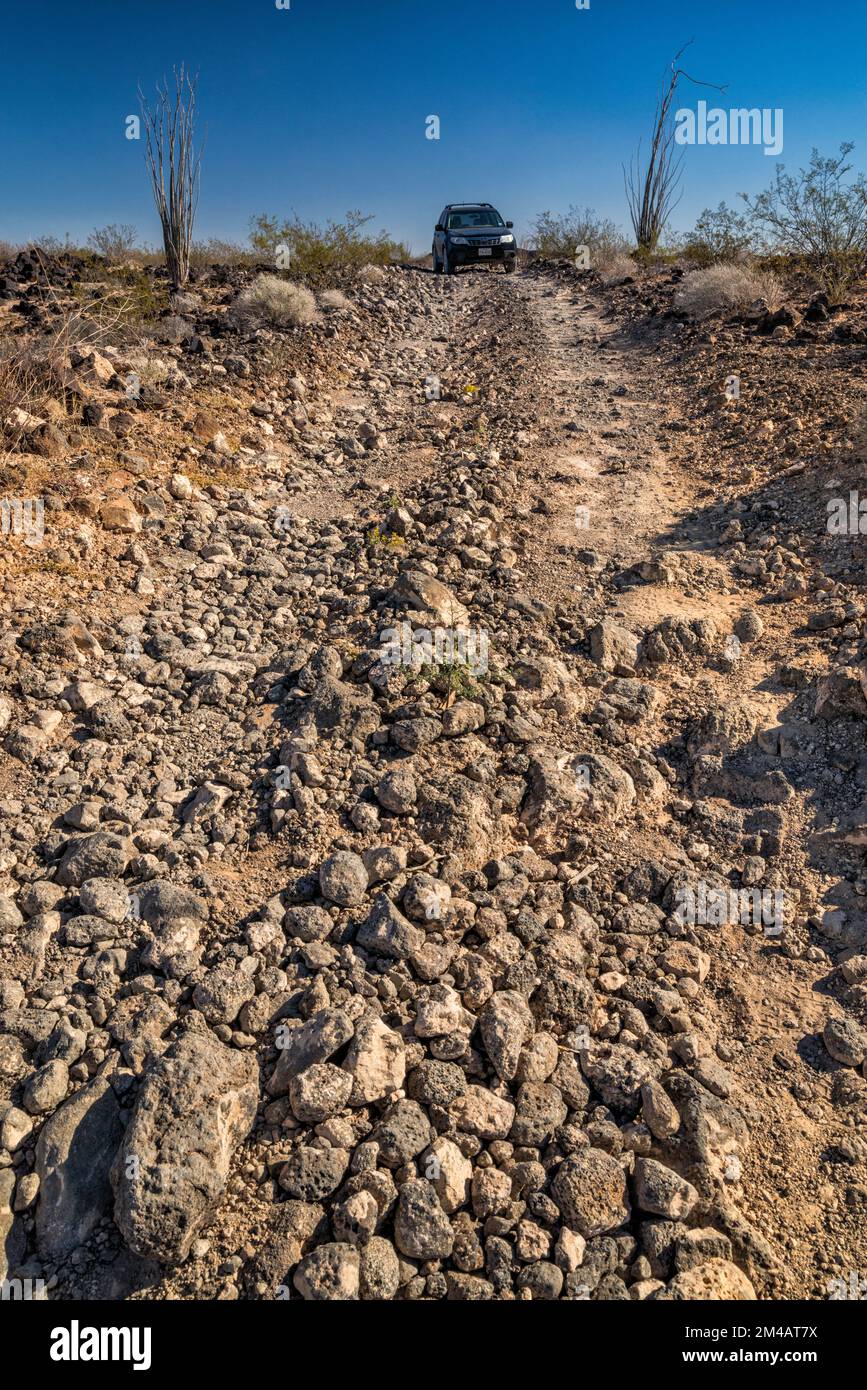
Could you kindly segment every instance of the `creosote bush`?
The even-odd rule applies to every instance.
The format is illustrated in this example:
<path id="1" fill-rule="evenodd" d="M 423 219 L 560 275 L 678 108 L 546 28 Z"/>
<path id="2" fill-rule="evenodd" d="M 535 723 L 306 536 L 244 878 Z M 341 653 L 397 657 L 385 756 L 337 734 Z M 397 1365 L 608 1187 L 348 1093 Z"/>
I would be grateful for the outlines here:
<path id="1" fill-rule="evenodd" d="M 753 239 L 747 218 L 727 206 L 724 201 L 715 209 L 705 209 L 700 215 L 692 232 L 686 237 L 683 249 L 684 256 L 697 265 L 705 267 L 724 262 L 734 262 L 743 260 L 750 250 Z"/>
<path id="2" fill-rule="evenodd" d="M 625 254 L 629 248 L 627 239 L 611 220 L 598 217 L 592 208 L 579 209 L 571 206 L 567 213 L 557 214 L 546 211 L 538 215 L 531 227 L 531 242 L 534 249 L 543 257 L 575 259 L 577 247 L 589 247 L 590 267 L 598 269 L 603 262 L 618 254 Z"/>
<path id="3" fill-rule="evenodd" d="M 158 279 L 147 274 L 143 266 L 135 263 L 111 267 L 105 271 L 97 291 L 88 292 L 86 286 L 73 286 L 73 295 L 80 301 L 83 311 L 87 312 L 91 305 L 98 302 L 102 316 L 110 305 L 117 313 L 118 324 L 126 324 L 130 329 L 142 328 L 157 319 L 168 306 L 168 294 L 166 285 Z"/>
<path id="4" fill-rule="evenodd" d="M 356 211 L 349 211 L 342 222 L 329 220 L 324 227 L 314 223 L 304 223 L 297 218 L 280 223 L 277 218 L 263 214 L 251 219 L 250 243 L 255 251 L 276 264 L 277 247 L 285 247 L 289 254 L 289 269 L 294 277 L 316 283 L 326 283 L 348 272 L 357 272 L 367 264 L 383 266 L 410 256 L 408 248 L 396 242 L 384 231 L 372 236 L 361 231 L 373 219 Z"/>
<path id="5" fill-rule="evenodd" d="M 275 275 L 262 274 L 239 294 L 232 307 L 232 316 L 241 325 L 248 328 L 265 326 L 283 328 L 303 326 L 312 323 L 317 316 L 316 300 L 312 292 L 303 286 Z"/>
<path id="6" fill-rule="evenodd" d="M 109 224 L 102 228 L 94 229 L 87 240 L 87 245 L 111 262 L 126 261 L 136 249 L 137 231 L 135 226 L 128 224 Z"/>
<path id="7" fill-rule="evenodd" d="M 771 187 L 754 198 L 742 193 L 751 225 L 764 238 L 768 250 L 805 259 L 822 287 L 836 303 L 843 298 L 851 285 L 867 274 L 867 178 L 863 173 L 851 177 L 852 165 L 847 161 L 854 144 L 847 142 L 840 146 L 839 155 L 826 157 L 814 149 L 808 166 L 792 176 L 779 164 Z"/>

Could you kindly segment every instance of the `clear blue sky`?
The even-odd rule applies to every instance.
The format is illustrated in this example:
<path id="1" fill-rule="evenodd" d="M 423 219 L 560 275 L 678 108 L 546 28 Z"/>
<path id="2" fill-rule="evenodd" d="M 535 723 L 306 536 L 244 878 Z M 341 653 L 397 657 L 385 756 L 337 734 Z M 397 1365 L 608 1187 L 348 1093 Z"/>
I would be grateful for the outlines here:
<path id="1" fill-rule="evenodd" d="M 207 136 L 197 234 L 245 240 L 251 213 L 265 211 L 319 220 L 359 207 L 418 252 L 429 249 L 432 223 L 445 201 L 490 200 L 524 232 L 537 212 L 588 204 L 627 227 L 620 165 L 649 127 L 658 80 L 681 43 L 696 39 L 685 60 L 694 75 L 729 87 L 723 97 L 684 84 L 677 103 L 784 108 L 784 164 L 803 163 L 814 144 L 829 153 L 844 139 L 855 140 L 857 165 L 867 170 L 867 4 L 859 0 L 591 0 L 590 10 L 578 11 L 573 0 L 483 0 L 473 21 L 474 0 L 292 0 L 288 12 L 269 0 L 65 0 L 41 0 L 19 34 L 8 6 L 3 30 L 17 34 L 5 56 L 0 103 L 0 237 L 17 242 L 49 232 L 83 242 L 91 228 L 111 222 L 134 223 L 145 241 L 159 241 L 139 143 L 124 138 L 124 118 L 137 110 L 137 83 L 151 93 L 155 80 L 182 59 L 200 72 L 200 105 Z M 684 194 L 674 225 L 690 227 L 703 207 L 767 185 L 776 162 L 754 147 L 691 147 L 686 150 Z M 441 140 L 425 139 L 425 117 L 440 116 Z"/>

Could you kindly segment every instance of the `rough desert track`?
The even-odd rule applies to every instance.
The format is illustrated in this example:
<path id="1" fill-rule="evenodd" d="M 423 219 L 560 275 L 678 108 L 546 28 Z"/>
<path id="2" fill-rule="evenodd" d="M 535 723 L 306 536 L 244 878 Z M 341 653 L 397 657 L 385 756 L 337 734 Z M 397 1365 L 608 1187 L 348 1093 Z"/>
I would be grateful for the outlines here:
<path id="1" fill-rule="evenodd" d="M 623 323 L 573 285 L 540 280 L 524 290 L 528 307 L 543 324 L 553 365 L 551 401 L 555 415 L 565 413 L 579 442 L 577 488 L 569 463 L 544 481 L 551 515 L 570 522 L 573 496 L 589 507 L 588 543 L 599 556 L 625 568 L 651 553 L 670 549 L 709 558 L 719 539 L 719 517 L 702 519 L 698 500 L 717 493 L 715 474 L 695 469 L 701 426 L 678 433 L 676 454 L 663 433 L 667 421 L 682 422 L 690 404 L 677 363 L 665 360 L 652 336 Z M 835 1185 L 834 1144 L 842 1143 L 851 1160 L 863 1149 L 850 1150 L 846 1123 L 834 1125 L 809 1084 L 791 1085 L 793 1049 L 816 1066 L 811 1050 L 827 1019 L 828 972 L 825 960 L 795 963 L 773 948 L 728 927 L 715 955 L 713 1008 L 726 1051 L 738 1056 L 737 1077 L 755 1128 L 755 1142 L 744 1169 L 744 1208 L 753 1214 L 757 1229 L 772 1239 L 759 1285 L 766 1297 L 827 1297 L 828 1277 L 863 1264 L 863 1238 L 851 1210 L 860 1206 L 860 1188 Z M 743 649 L 735 670 L 721 673 L 703 688 L 707 705 L 747 698 L 770 725 L 783 721 L 791 697 L 773 678 L 775 666 L 794 645 L 791 615 L 770 612 L 765 641 Z M 694 595 L 691 584 L 647 584 L 623 597 L 614 586 L 607 596 L 605 615 L 639 628 L 666 617 L 711 617 L 730 631 L 749 593 L 719 572 L 711 594 Z M 802 883 L 805 905 L 817 890 L 806 868 L 813 813 L 808 795 L 787 806 L 792 881 Z"/>
<path id="2" fill-rule="evenodd" d="M 718 518 L 702 521 L 697 501 L 715 488 L 715 478 L 696 472 L 694 431 L 679 434 L 676 454 L 664 433 L 666 422 L 682 420 L 683 400 L 673 389 L 677 378 L 650 336 L 622 323 L 579 286 L 522 277 L 515 286 L 517 302 L 543 334 L 547 388 L 539 403 L 543 439 L 563 432 L 567 444 L 535 448 L 525 462 L 523 484 L 543 513 L 527 568 L 534 593 L 583 598 L 583 566 L 574 562 L 576 539 L 594 553 L 591 563 L 627 568 L 664 548 L 703 557 L 711 570 L 719 532 Z M 825 962 L 795 964 L 775 949 L 728 927 L 715 958 L 713 1008 L 725 1048 L 739 1056 L 738 1079 L 755 1127 L 755 1145 L 744 1171 L 745 1208 L 753 1213 L 758 1231 L 775 1236 L 758 1283 L 766 1297 L 826 1297 L 829 1271 L 857 1269 L 863 1261 L 863 1238 L 846 1205 L 858 1205 L 857 1188 L 840 1194 L 829 1177 L 828 1160 L 835 1138 L 845 1144 L 847 1125 L 826 1127 L 827 1111 L 811 1105 L 808 1085 L 794 1096 L 790 1075 L 792 1045 L 801 1050 L 820 1034 L 827 1018 Z M 711 618 L 730 631 L 748 595 L 718 572 L 711 593 L 694 594 L 692 584 L 648 583 L 625 594 L 612 585 L 593 614 L 642 628 L 666 618 Z M 708 705 L 749 698 L 771 724 L 783 720 L 789 697 L 770 679 L 775 662 L 792 642 L 791 625 L 768 620 L 778 646 L 744 647 L 735 671 L 722 671 L 703 689 Z M 804 881 L 811 820 L 809 798 L 786 809 L 797 880 Z M 575 508 L 588 508 L 576 529 Z M 825 1241 L 834 1232 L 830 1257 Z"/>
<path id="3" fill-rule="evenodd" d="M 173 350 L 186 378 L 116 427 L 111 382 L 90 389 L 109 412 L 59 477 L 44 562 L 6 572 L 3 784 L 3 1130 L 7 1259 L 76 1298 L 826 1298 L 830 1276 L 862 1267 L 865 1167 L 858 917 L 822 935 L 820 905 L 841 873 L 838 828 L 846 787 L 821 780 L 809 749 L 857 745 L 857 723 L 817 723 L 815 682 L 828 668 L 820 637 L 793 685 L 810 608 L 839 601 L 815 563 L 791 595 L 762 584 L 754 557 L 796 554 L 784 522 L 770 538 L 749 486 L 724 488 L 707 420 L 692 420 L 710 367 L 673 324 L 560 266 L 504 277 L 480 273 L 445 279 L 398 268 L 355 290 L 349 311 L 284 341 L 219 335 L 228 292 L 204 287 L 183 309 L 208 340 L 202 353 Z M 786 929 L 769 937 L 756 923 L 681 921 L 677 890 L 701 885 L 784 890 Z M 398 623 L 485 634 L 488 669 L 382 662 L 384 634 Z M 435 373 L 443 390 L 426 401 L 422 382 Z"/>

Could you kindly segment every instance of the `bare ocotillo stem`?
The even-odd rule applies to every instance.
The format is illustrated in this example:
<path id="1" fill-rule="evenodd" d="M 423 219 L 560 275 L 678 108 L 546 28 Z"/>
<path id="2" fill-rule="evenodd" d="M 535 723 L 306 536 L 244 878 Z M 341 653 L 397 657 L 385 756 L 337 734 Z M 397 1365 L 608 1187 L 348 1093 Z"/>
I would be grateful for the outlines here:
<path id="1" fill-rule="evenodd" d="M 167 266 L 173 290 L 180 288 L 188 279 L 190 250 L 200 182 L 201 148 L 197 150 L 194 142 L 197 78 L 191 78 L 183 65 L 173 70 L 174 84 L 173 91 L 166 79 L 157 84 L 157 100 L 152 110 L 139 87 L 139 98 L 146 137 L 146 160 L 155 202 L 161 223 Z"/>
<path id="2" fill-rule="evenodd" d="M 624 167 L 624 180 L 632 225 L 639 250 L 651 251 L 656 247 L 669 216 L 679 200 L 677 193 L 681 172 L 682 158 L 676 158 L 674 152 L 674 134 L 669 121 L 677 84 L 681 76 L 697 85 L 714 86 L 691 77 L 677 64 L 688 44 L 680 49 L 671 63 L 667 85 L 663 83 L 657 101 L 652 132 L 650 154 L 646 169 L 642 170 L 640 144 L 628 171 Z"/>

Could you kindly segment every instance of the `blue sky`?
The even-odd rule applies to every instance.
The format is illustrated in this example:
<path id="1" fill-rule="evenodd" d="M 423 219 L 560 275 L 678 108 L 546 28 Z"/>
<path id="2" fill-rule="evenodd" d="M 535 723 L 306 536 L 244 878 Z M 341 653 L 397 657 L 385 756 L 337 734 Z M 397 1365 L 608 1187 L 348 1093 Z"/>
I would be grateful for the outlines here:
<path id="1" fill-rule="evenodd" d="M 855 164 L 867 170 L 867 85 L 864 80 L 867 16 L 864 0 L 720 0 L 591 0 L 587 11 L 569 0 L 484 0 L 473 22 L 474 0 L 290 0 L 290 10 L 278 10 L 273 0 L 150 0 L 140 3 L 40 0 L 38 36 L 7 54 L 0 98 L 0 237 L 18 242 L 48 232 L 82 242 L 95 225 L 132 222 L 146 241 L 159 241 L 140 143 L 124 138 L 124 117 L 137 111 L 136 85 L 151 93 L 156 80 L 182 59 L 200 72 L 199 101 L 207 135 L 197 233 L 245 240 L 251 214 L 262 211 L 320 220 L 358 207 L 419 252 L 429 249 L 434 218 L 445 202 L 478 199 L 494 202 L 521 233 L 540 210 L 589 205 L 627 227 L 621 165 L 650 126 L 657 83 L 678 46 L 694 37 L 685 62 L 694 75 L 728 87 L 723 96 L 683 84 L 677 104 L 783 108 L 785 142 L 781 161 L 792 167 L 808 159 L 812 145 L 831 153 L 844 138 L 856 141 Z M 768 185 L 776 162 L 757 147 L 697 146 L 685 149 L 684 196 L 673 221 L 683 229 L 704 207 Z M 440 140 L 425 139 L 425 117 L 440 116 Z"/>

